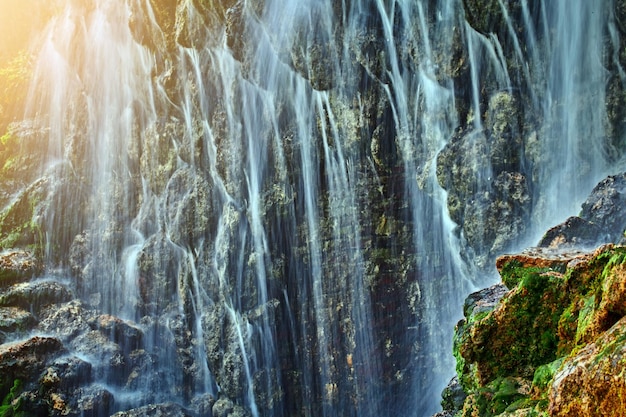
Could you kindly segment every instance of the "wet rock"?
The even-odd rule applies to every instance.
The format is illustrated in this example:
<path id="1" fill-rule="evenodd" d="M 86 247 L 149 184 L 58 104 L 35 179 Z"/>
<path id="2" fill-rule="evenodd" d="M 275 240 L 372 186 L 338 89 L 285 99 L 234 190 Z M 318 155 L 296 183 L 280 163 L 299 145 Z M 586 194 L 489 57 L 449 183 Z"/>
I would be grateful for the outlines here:
<path id="1" fill-rule="evenodd" d="M 30 329 L 37 323 L 33 315 L 27 311 L 17 307 L 0 307 L 0 343 L 3 343 L 2 333 L 13 333 L 14 336 Z"/>
<path id="2" fill-rule="evenodd" d="M 603 241 L 608 241 L 608 239 L 603 239 L 604 234 L 602 230 L 595 224 L 577 216 L 573 216 L 568 218 L 565 222 L 553 227 L 546 232 L 538 244 L 539 247 L 554 248 L 564 248 L 568 247 L 575 248 L 580 248 L 591 247 Z"/>
<path id="3" fill-rule="evenodd" d="M 92 365 L 94 378 L 114 384 L 122 384 L 127 380 L 132 369 L 128 366 L 127 359 L 122 348 L 117 344 L 111 341 L 106 335 L 97 330 L 93 330 L 75 337 L 68 345 L 76 354 L 83 355 Z"/>
<path id="4" fill-rule="evenodd" d="M 0 384 L 0 396 L 4 398 L 8 391 L 14 380 L 31 381 L 43 372 L 46 367 L 48 362 L 63 354 L 65 350 L 62 344 L 58 339 L 49 337 L 33 337 L 27 340 L 8 344 L 0 345 L 0 373 L 2 377 Z"/>
<path id="5" fill-rule="evenodd" d="M 41 243 L 39 234 L 42 226 L 39 222 L 41 219 L 38 215 L 45 209 L 45 205 L 53 189 L 52 180 L 45 177 L 35 181 L 26 188 L 22 189 L 12 203 L 5 208 L 0 213 L 0 247 L 6 248 L 17 247 L 26 247 L 29 245 L 37 245 Z"/>
<path id="6" fill-rule="evenodd" d="M 309 81 L 312 87 L 317 90 L 324 91 L 329 90 L 334 86 L 333 71 L 337 61 L 334 52 L 336 49 L 335 41 L 333 35 L 332 21 L 313 8 L 310 23 L 306 26 L 300 27 L 295 36 L 290 52 L 290 58 L 291 64 L 296 71 Z"/>
<path id="7" fill-rule="evenodd" d="M 477 263 L 482 267 L 490 267 L 495 255 L 505 250 L 525 233 L 532 204 L 528 180 L 523 172 L 517 170 L 520 164 L 521 144 L 517 130 L 517 117 L 509 107 L 514 101 L 509 95 L 501 94 L 493 98 L 488 120 L 488 129 L 481 130 L 471 129 L 461 129 L 455 133 L 451 140 L 437 156 L 436 174 L 440 185 L 447 190 L 447 205 L 451 217 L 462 229 L 470 249 L 477 254 Z"/>
<path id="8" fill-rule="evenodd" d="M 77 281 L 76 285 L 79 291 L 84 287 L 83 281 L 88 275 L 87 269 L 90 265 L 92 261 L 92 252 L 91 248 L 93 243 L 91 238 L 91 234 L 85 231 L 83 231 L 75 236 L 70 248 L 68 260 L 71 272 Z"/>
<path id="9" fill-rule="evenodd" d="M 442 394 L 442 405 L 444 412 L 449 412 L 452 416 L 456 412 L 462 409 L 464 401 L 467 396 L 460 383 L 459 384 L 458 376 L 455 376 L 449 383 L 444 390 Z"/>
<path id="10" fill-rule="evenodd" d="M 175 145 L 177 140 L 184 137 L 184 125 L 180 122 L 172 120 L 156 121 L 144 131 L 144 138 L 143 151 L 140 158 L 141 173 L 152 191 L 158 195 L 162 194 L 166 186 L 168 181 L 176 169 L 177 158 L 177 154 Z"/>
<path id="11" fill-rule="evenodd" d="M 63 390 L 69 390 L 77 388 L 81 385 L 92 383 L 92 365 L 88 362 L 75 356 L 62 356 L 52 361 L 40 380 L 40 384 L 47 388 L 53 388 Z"/>
<path id="12" fill-rule="evenodd" d="M 19 249 L 4 251 L 0 254 L 0 287 L 5 287 L 18 282 L 23 282 L 32 278 L 39 274 L 43 271 L 43 266 L 40 260 L 31 252 Z"/>
<path id="13" fill-rule="evenodd" d="M 506 34 L 507 18 L 502 9 L 501 4 L 505 7 L 507 13 L 513 21 L 517 22 L 521 20 L 521 5 L 516 0 L 505 0 L 501 2 L 497 0 L 464 0 L 463 5 L 465 12 L 465 17 L 469 24 L 476 30 L 484 34 L 495 33 L 501 36 Z"/>
<path id="14" fill-rule="evenodd" d="M 623 377 L 626 367 L 623 359 L 626 355 L 626 318 L 622 318 L 613 327 L 594 342 L 585 347 L 573 356 L 565 360 L 561 368 L 556 374 L 550 390 L 549 398 L 550 402 L 548 409 L 551 416 L 585 416 L 597 415 L 600 409 L 603 416 L 623 416 L 626 412 L 626 406 L 622 400 L 626 394 L 626 381 Z"/>
<path id="15" fill-rule="evenodd" d="M 65 286 L 57 282 L 51 281 L 34 281 L 32 282 L 17 284 L 4 291 L 0 296 L 0 306 L 6 306 L 19 307 L 26 310 L 33 311 L 37 315 L 42 308 L 51 304 L 55 304 L 67 302 L 73 298 L 72 292 Z"/>
<path id="16" fill-rule="evenodd" d="M 579 216 L 572 216 L 562 223 L 548 230 L 539 243 L 543 247 L 583 247 L 590 247 L 605 243 L 617 243 L 624 239 L 624 232 L 626 232 L 626 196 L 626 173 L 613 176 L 609 176 L 596 185 L 589 196 L 583 204 Z"/>
<path id="17" fill-rule="evenodd" d="M 182 169 L 175 172 L 168 182 L 165 195 L 166 225 L 169 237 L 174 243 L 184 246 L 194 246 L 196 241 L 212 231 L 216 225 L 213 210 L 213 202 L 210 182 L 202 173 L 189 169 Z"/>
<path id="18" fill-rule="evenodd" d="M 132 324 L 117 317 L 105 314 L 94 317 L 94 318 L 88 322 L 91 327 L 98 330 L 108 337 L 113 342 L 121 346 L 124 350 L 129 351 L 139 348 L 142 343 L 143 335 L 142 330 Z"/>
<path id="19" fill-rule="evenodd" d="M 155 234 L 148 239 L 144 244 L 138 256 L 139 280 L 138 284 L 141 299 L 145 306 L 146 313 L 154 313 L 160 310 L 166 310 L 169 303 L 173 301 L 177 294 L 177 282 L 180 274 L 179 263 L 184 253 L 177 247 L 163 234 Z"/>
<path id="20" fill-rule="evenodd" d="M 236 316 L 236 313 L 227 310 L 224 305 L 214 307 L 207 311 L 205 320 L 203 324 L 205 343 L 209 367 L 221 389 L 230 398 L 237 398 L 243 394 L 243 386 L 245 375 L 244 362 L 245 360 L 240 342 L 240 336 L 244 341 L 248 338 L 246 322 L 237 322 L 244 319 Z"/>
<path id="21" fill-rule="evenodd" d="M 510 288 L 518 283 L 514 280 L 509 282 L 510 276 L 513 268 L 547 268 L 564 272 L 567 267 L 572 267 L 578 263 L 583 262 L 587 262 L 595 256 L 611 246 L 610 245 L 601 247 L 596 250 L 591 251 L 563 248 L 547 248 L 539 247 L 526 249 L 520 253 L 514 254 L 507 254 L 499 256 L 496 261 L 496 268 L 503 277 L 504 283 Z"/>
<path id="22" fill-rule="evenodd" d="M 469 318 L 470 316 L 475 315 L 493 310 L 501 299 L 509 290 L 504 284 L 496 284 L 495 285 L 473 293 L 466 298 L 464 304 L 463 309 L 465 317 Z"/>
<path id="23" fill-rule="evenodd" d="M 178 404 L 172 403 L 166 403 L 162 404 L 152 404 L 126 411 L 123 411 L 115 413 L 110 417 L 191 417 L 194 415 Z"/>
<path id="24" fill-rule="evenodd" d="M 2 179 L 0 186 L 0 207 L 6 207 L 15 196 L 16 191 L 24 189 L 41 175 L 41 167 L 46 155 L 41 150 L 41 138 L 48 134 L 32 120 L 26 120 L 16 121 L 9 124 L 5 133 L 4 129 L 6 120 L 0 120 L 0 124 L 3 136 L 0 145 L 0 172 Z M 4 97 L 12 96 L 12 100 L 16 99 L 12 93 Z M 19 109 L 23 116 L 23 108 Z M 9 76 L 5 73 L 4 77 Z"/>
<path id="25" fill-rule="evenodd" d="M 217 400 L 212 409 L 213 417 L 250 417 L 251 413 L 247 410 L 241 406 L 233 403 L 233 401 L 227 398 L 221 398 Z"/>
<path id="26" fill-rule="evenodd" d="M 607 236 L 599 236 L 599 238 L 605 238 L 614 243 L 621 238 L 626 230 L 626 173 L 613 176 L 609 176 L 596 185 L 587 199 L 582 205 L 582 209 L 580 217 L 596 225 Z"/>
<path id="27" fill-rule="evenodd" d="M 45 333 L 54 335 L 66 343 L 81 334 L 92 330 L 90 323 L 93 319 L 92 317 L 95 313 L 90 310 L 85 309 L 82 303 L 77 300 L 73 300 L 67 303 L 52 305 L 45 308 L 40 312 L 39 319 L 38 329 Z"/>
<path id="28" fill-rule="evenodd" d="M 75 391 L 72 396 L 67 399 L 68 404 L 64 406 L 72 410 L 76 410 L 72 414 L 80 415 L 82 417 L 105 417 L 110 415 L 110 412 L 115 403 L 114 395 L 104 387 L 99 385 L 93 385 Z"/>
<path id="29" fill-rule="evenodd" d="M 495 255 L 502 252 L 511 246 L 519 237 L 524 235 L 527 225 L 527 216 L 530 210 L 530 198 L 525 176 L 519 173 L 501 172 L 491 185 L 489 190 L 473 195 L 465 205 L 462 225 L 467 241 L 471 248 L 479 254 L 475 262 L 483 268 L 491 265 Z"/>
<path id="30" fill-rule="evenodd" d="M 203 394 L 194 397 L 191 401 L 190 407 L 196 415 L 203 416 L 211 416 L 212 409 L 216 401 L 212 395 L 208 394 Z"/>

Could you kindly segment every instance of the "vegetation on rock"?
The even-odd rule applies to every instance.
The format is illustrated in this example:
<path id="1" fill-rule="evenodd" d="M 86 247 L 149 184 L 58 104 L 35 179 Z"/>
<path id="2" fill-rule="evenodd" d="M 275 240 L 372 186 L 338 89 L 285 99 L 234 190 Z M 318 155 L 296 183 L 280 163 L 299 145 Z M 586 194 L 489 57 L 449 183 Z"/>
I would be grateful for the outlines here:
<path id="1" fill-rule="evenodd" d="M 626 385 L 621 377 L 626 366 L 623 356 L 626 346 L 626 246 L 605 245 L 592 253 L 552 254 L 552 259 L 545 253 L 542 258 L 530 255 L 504 256 L 498 263 L 502 280 L 511 289 L 490 311 L 466 309 L 466 318 L 457 325 L 455 337 L 455 351 L 459 380 L 468 396 L 457 416 L 484 416 L 507 415 L 525 416 L 546 415 L 623 415 L 626 411 L 619 399 L 626 395 Z"/>

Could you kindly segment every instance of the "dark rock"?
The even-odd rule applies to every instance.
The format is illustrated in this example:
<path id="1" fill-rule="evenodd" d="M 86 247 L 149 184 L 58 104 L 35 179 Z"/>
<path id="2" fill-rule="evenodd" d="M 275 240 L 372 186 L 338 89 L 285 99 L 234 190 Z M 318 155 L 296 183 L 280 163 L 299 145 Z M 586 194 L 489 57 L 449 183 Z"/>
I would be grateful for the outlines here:
<path id="1" fill-rule="evenodd" d="M 0 295 L 0 306 L 6 306 L 19 307 L 23 309 L 35 312 L 37 314 L 42 308 L 51 304 L 63 303 L 72 299 L 74 294 L 65 286 L 57 282 L 51 281 L 37 281 L 32 282 L 17 284 L 13 286 Z"/>
<path id="2" fill-rule="evenodd" d="M 73 339 L 68 345 L 75 353 L 83 355 L 91 364 L 92 362 L 94 378 L 113 384 L 121 385 L 126 382 L 132 370 L 128 365 L 128 359 L 123 350 L 119 345 L 111 341 L 106 335 L 101 332 L 93 329 L 92 331 L 82 334 Z"/>
<path id="3" fill-rule="evenodd" d="M 126 350 L 133 350 L 139 348 L 142 342 L 143 336 L 142 330 L 135 326 L 117 317 L 109 315 L 100 315 L 90 320 L 89 323 L 91 327 L 100 331 L 107 336 L 112 341 L 120 345 Z"/>
<path id="4" fill-rule="evenodd" d="M 221 398 L 216 401 L 213 407 L 212 411 L 213 417 L 248 417 L 251 415 L 250 412 L 241 406 L 233 403 L 234 402 L 227 398 Z"/>
<path id="5" fill-rule="evenodd" d="M 118 412 L 112 415 L 111 417 L 191 417 L 194 415 L 178 404 L 172 403 L 166 403 L 162 404 L 152 404 L 130 410 Z"/>
<path id="6" fill-rule="evenodd" d="M 93 385 L 86 388 L 82 388 L 75 391 L 73 397 L 69 399 L 67 406 L 71 409 L 76 410 L 77 414 L 83 417 L 106 417 L 110 415 L 110 412 L 115 403 L 113 394 L 104 387 L 97 385 Z"/>
<path id="7" fill-rule="evenodd" d="M 469 295 L 465 300 L 463 308 L 465 317 L 469 318 L 472 315 L 490 311 L 494 309 L 502 297 L 508 292 L 508 288 L 503 284 L 495 284 L 493 286 L 480 290 Z"/>
<path id="8" fill-rule="evenodd" d="M 618 175 L 608 177 L 601 181 L 592 191 L 590 195 L 582 205 L 582 209 L 580 217 L 595 225 L 605 234 L 608 241 L 616 243 L 623 235 L 626 225 L 626 172 Z M 599 239 L 606 238 L 603 236 L 598 236 Z"/>
<path id="9" fill-rule="evenodd" d="M 212 409 L 216 401 L 212 395 L 208 394 L 202 394 L 204 395 L 199 395 L 193 398 L 190 405 L 192 410 L 199 416 L 211 416 Z"/>
<path id="10" fill-rule="evenodd" d="M 36 258 L 32 252 L 21 250 L 11 250 L 0 253 L 0 288 L 8 286 L 18 282 L 23 282 L 28 280 L 39 274 L 43 271 L 43 266 L 40 260 Z"/>
<path id="11" fill-rule="evenodd" d="M 12 384 L 14 380 L 31 381 L 43 372 L 46 367 L 48 362 L 59 356 L 65 352 L 63 345 L 58 339 L 49 337 L 33 337 L 27 340 L 4 345 L 0 345 L 0 373 L 2 377 L 0 384 L 0 397 L 4 398 Z"/>
<path id="12" fill-rule="evenodd" d="M 81 302 L 77 300 L 73 300 L 67 303 L 51 305 L 43 309 L 40 313 L 38 328 L 44 333 L 53 334 L 61 339 L 62 341 L 67 342 L 81 334 L 92 330 L 90 323 L 93 319 L 92 317 L 95 313 L 84 308 Z"/>
<path id="13" fill-rule="evenodd" d="M 91 383 L 93 379 L 92 374 L 92 365 L 88 362 L 75 356 L 62 356 L 53 361 L 47 369 L 40 383 L 45 386 L 52 386 L 59 389 L 66 390 L 78 388 L 82 384 L 86 384 Z"/>
<path id="14" fill-rule="evenodd" d="M 572 216 L 562 223 L 548 230 L 537 246 L 554 248 L 558 247 L 567 248 L 587 248 L 606 243 L 618 243 L 623 239 L 626 228 L 626 172 L 613 176 L 609 176 L 596 185 L 589 196 L 583 204 L 579 216 Z"/>
<path id="15" fill-rule="evenodd" d="M 605 234 L 598 225 L 577 216 L 572 216 L 562 223 L 548 230 L 544 235 L 538 244 L 539 247 L 553 248 L 562 247 L 578 247 L 582 248 L 595 246 L 603 240 L 608 242 L 608 239 L 603 239 Z"/>
<path id="16" fill-rule="evenodd" d="M 452 416 L 456 412 L 462 409 L 464 401 L 467 396 L 460 383 L 456 375 L 449 383 L 444 390 L 442 394 L 442 406 L 445 412 L 449 412 Z"/>
<path id="17" fill-rule="evenodd" d="M 17 307 L 0 307 L 0 332 L 17 333 L 25 331 L 33 327 L 36 323 L 34 316 L 29 312 Z"/>

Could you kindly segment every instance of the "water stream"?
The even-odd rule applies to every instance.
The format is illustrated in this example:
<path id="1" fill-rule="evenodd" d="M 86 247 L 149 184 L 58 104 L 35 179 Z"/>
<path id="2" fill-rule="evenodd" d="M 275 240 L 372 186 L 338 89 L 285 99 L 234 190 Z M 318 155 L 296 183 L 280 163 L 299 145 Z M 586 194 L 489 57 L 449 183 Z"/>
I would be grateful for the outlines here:
<path id="1" fill-rule="evenodd" d="M 202 394 L 231 399 L 254 416 L 428 416 L 439 410 L 440 392 L 454 374 L 452 332 L 467 293 L 496 279 L 475 261 L 485 253 L 467 251 L 466 232 L 450 218 L 448 196 L 437 177 L 437 155 L 463 130 L 480 141 L 499 127 L 490 99 L 503 92 L 524 100 L 517 130 L 507 132 L 525 143 L 518 168 L 531 184 L 530 227 L 519 238 L 519 245 L 534 243 L 545 229 L 575 213 L 593 185 L 611 170 L 604 140 L 606 122 L 603 35 L 612 28 L 609 1 L 545 1 L 495 2 L 503 15 L 500 33 L 486 33 L 468 23 L 461 0 L 347 0 L 339 2 L 315 0 L 226 1 L 212 7 L 196 1 L 179 1 L 177 9 L 149 0 L 67 0 L 42 34 L 27 113 L 47 130 L 49 162 L 44 168 L 48 176 L 76 185 L 63 189 L 46 214 L 48 261 L 70 269 L 63 257 L 79 249 L 86 261 L 73 271 L 78 292 L 89 306 L 136 324 L 146 333 L 144 349 L 154 352 L 155 362 L 144 371 L 160 380 L 131 388 L 142 395 L 124 397 L 123 407 L 139 406 L 148 401 L 175 401 L 187 406 Z M 476 195 L 492 193 L 498 168 L 476 158 L 470 171 L 476 177 Z M 501 36 L 508 36 L 512 51 L 502 49 Z"/>

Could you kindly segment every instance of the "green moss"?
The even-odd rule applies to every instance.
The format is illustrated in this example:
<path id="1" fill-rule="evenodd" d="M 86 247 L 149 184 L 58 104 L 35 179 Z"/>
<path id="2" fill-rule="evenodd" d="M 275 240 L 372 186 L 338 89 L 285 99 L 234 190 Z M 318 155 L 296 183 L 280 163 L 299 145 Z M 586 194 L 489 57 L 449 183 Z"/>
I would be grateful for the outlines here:
<path id="1" fill-rule="evenodd" d="M 511 261 L 501 269 L 502 279 L 511 290 L 494 310 L 485 315 L 470 317 L 457 326 L 454 348 L 459 379 L 468 394 L 462 416 L 489 416 L 515 411 L 518 416 L 547 416 L 548 394 L 556 373 L 566 358 L 570 357 L 607 330 L 622 316 L 620 296 L 610 292 L 616 289 L 607 282 L 612 279 L 621 279 L 626 258 L 626 247 L 609 247 L 594 257 L 557 274 L 551 273 L 549 269 L 529 267 L 525 269 L 518 261 Z M 624 343 L 625 335 L 603 345 L 596 361 L 613 358 Z M 532 381 L 531 389 L 525 391 L 515 388 L 512 381 Z"/>
<path id="2" fill-rule="evenodd" d="M 0 417 L 11 417 L 16 416 L 20 414 L 18 411 L 20 407 L 19 395 L 21 394 L 22 390 L 22 382 L 18 379 L 14 379 L 13 385 L 10 389 L 9 393 L 5 396 L 0 407 Z"/>
<path id="3" fill-rule="evenodd" d="M 516 409 L 524 408 L 532 403 L 524 392 L 526 391 L 525 384 L 522 380 L 515 378 L 508 377 L 504 378 L 499 378 L 480 388 L 473 394 L 462 411 L 461 417 L 478 415 L 482 417 L 490 417 L 499 415 L 506 411 L 513 411 Z"/>
<path id="4" fill-rule="evenodd" d="M 592 322 L 596 308 L 596 298 L 595 293 L 591 295 L 586 297 L 582 301 L 583 305 L 578 315 L 577 328 L 574 343 L 576 345 L 580 344 L 584 339 L 586 331 L 588 327 Z"/>
<path id="5" fill-rule="evenodd" d="M 541 398 L 543 398 L 547 395 L 547 391 L 553 380 L 554 376 L 563 363 L 564 358 L 560 358 L 552 362 L 538 367 L 535 372 L 533 378 L 532 384 L 532 388 L 535 393 L 539 393 Z"/>

